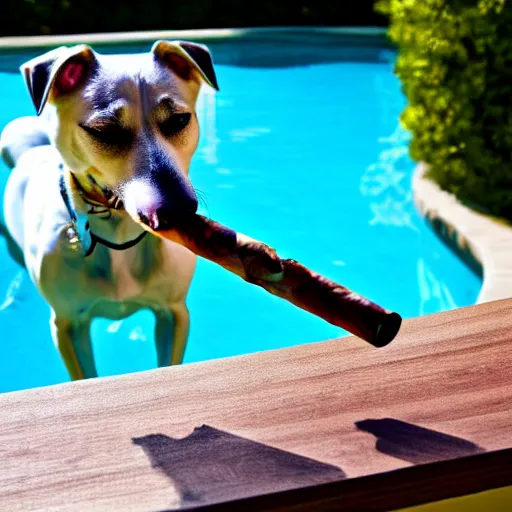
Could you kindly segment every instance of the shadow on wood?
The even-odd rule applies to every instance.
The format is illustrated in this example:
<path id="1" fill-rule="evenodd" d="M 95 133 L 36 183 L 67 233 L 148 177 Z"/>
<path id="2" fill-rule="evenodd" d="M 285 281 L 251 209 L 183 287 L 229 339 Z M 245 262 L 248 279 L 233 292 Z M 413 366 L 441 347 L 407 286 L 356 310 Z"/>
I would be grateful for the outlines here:
<path id="1" fill-rule="evenodd" d="M 152 467 L 164 473 L 174 484 L 181 497 L 182 505 L 190 506 L 235 499 L 256 494 L 264 494 L 304 486 L 336 481 L 345 478 L 344 472 L 339 468 L 256 442 L 208 426 L 202 425 L 185 438 L 177 439 L 161 434 L 154 434 L 132 439 L 133 443 L 141 447 L 150 460 Z"/>
<path id="2" fill-rule="evenodd" d="M 355 424 L 358 429 L 372 434 L 377 437 L 376 449 L 380 452 L 414 464 L 428 463 L 484 453 L 484 449 L 473 443 L 464 439 L 446 434 L 391 418 L 371 419 L 360 421 Z"/>

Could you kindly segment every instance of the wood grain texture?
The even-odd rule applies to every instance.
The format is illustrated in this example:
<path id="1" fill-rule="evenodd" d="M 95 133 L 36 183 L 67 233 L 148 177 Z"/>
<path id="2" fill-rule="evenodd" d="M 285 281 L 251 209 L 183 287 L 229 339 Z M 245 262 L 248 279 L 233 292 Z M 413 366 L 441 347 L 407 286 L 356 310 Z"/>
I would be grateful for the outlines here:
<path id="1" fill-rule="evenodd" d="M 378 350 L 353 337 L 286 349 L 111 378 L 90 380 L 0 395 L 0 510 L 30 511 L 156 511 L 191 508 L 218 510 L 341 510 L 388 510 L 512 484 L 512 300 L 505 300 L 406 321 L 393 344 Z"/>

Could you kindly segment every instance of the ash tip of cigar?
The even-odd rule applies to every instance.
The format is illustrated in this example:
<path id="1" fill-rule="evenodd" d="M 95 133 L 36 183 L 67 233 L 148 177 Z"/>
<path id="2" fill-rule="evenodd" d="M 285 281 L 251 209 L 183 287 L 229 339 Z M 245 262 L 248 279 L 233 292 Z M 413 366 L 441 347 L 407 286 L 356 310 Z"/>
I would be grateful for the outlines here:
<path id="1" fill-rule="evenodd" d="M 386 316 L 384 321 L 378 325 L 372 345 L 378 348 L 381 348 L 388 345 L 395 338 L 399 331 L 402 323 L 402 317 L 397 313 L 393 312 Z"/>

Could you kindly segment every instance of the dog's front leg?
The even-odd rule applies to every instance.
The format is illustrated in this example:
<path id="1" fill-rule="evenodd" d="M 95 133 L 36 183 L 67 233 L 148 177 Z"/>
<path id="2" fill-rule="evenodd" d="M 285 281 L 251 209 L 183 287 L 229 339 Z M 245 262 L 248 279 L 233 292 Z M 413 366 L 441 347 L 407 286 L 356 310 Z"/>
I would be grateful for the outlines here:
<path id="1" fill-rule="evenodd" d="M 169 312 L 160 312 L 156 313 L 155 339 L 157 355 L 158 367 L 181 364 L 183 359 L 189 332 L 189 313 L 185 304 L 174 304 L 169 307 Z"/>
<path id="2" fill-rule="evenodd" d="M 171 357 L 171 365 L 181 364 L 183 360 L 187 341 L 188 339 L 190 320 L 188 308 L 185 303 L 178 303 L 180 304 L 175 304 L 170 307 L 171 314 L 173 315 L 173 341 Z"/>
<path id="3" fill-rule="evenodd" d="M 90 336 L 90 322 L 77 323 L 66 318 L 61 318 L 52 313 L 51 323 L 51 333 L 55 344 L 63 360 L 68 371 L 69 375 L 72 380 L 77 380 L 97 377 L 97 372 L 94 360 L 94 356 Z"/>
<path id="4" fill-rule="evenodd" d="M 155 323 L 155 345 L 157 357 L 157 363 L 158 367 L 165 367 L 170 365 L 173 341 L 173 324 L 174 324 L 172 315 L 167 311 L 155 312 L 156 325 Z"/>

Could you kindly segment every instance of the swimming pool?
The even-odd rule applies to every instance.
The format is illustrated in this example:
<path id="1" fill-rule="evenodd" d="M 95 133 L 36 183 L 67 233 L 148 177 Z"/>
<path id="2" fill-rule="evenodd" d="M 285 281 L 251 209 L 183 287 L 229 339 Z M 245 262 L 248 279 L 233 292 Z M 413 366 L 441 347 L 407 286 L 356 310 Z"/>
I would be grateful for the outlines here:
<path id="1" fill-rule="evenodd" d="M 298 56 L 293 67 L 253 65 L 246 67 L 219 64 L 217 71 L 221 93 L 204 92 L 199 101 L 199 118 L 202 128 L 201 142 L 191 168 L 191 180 L 207 199 L 203 211 L 215 219 L 275 247 L 282 257 L 291 257 L 407 318 L 474 304 L 482 281 L 442 244 L 414 210 L 410 183 L 414 165 L 407 153 L 408 137 L 397 121 L 405 102 L 393 70 L 392 55 L 384 53 L 380 60 L 346 58 L 302 65 Z M 241 280 L 209 262 L 200 259 L 188 299 L 192 322 L 185 363 L 295 345 L 341 336 L 346 333 Z M 0 392 L 65 382 L 69 379 L 49 336 L 48 308 L 25 273 L 9 257 L 3 237 L 0 241 Z M 119 323 L 100 319 L 93 322 L 92 334 L 99 375 L 111 375 L 154 368 L 153 321 L 149 312 L 141 312 Z M 20 75 L 0 70 L 0 128 L 15 117 L 34 114 Z M 7 170 L 1 163 L 0 176 L 2 191 L 7 178 Z"/>

